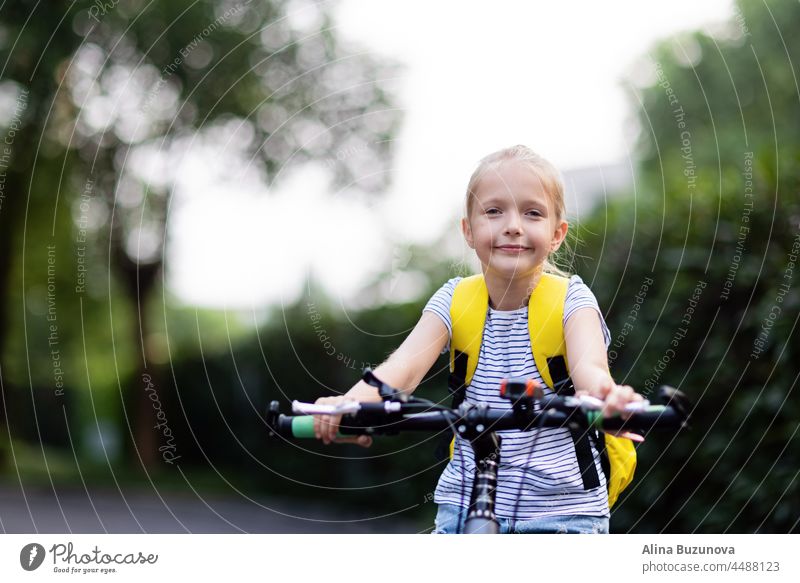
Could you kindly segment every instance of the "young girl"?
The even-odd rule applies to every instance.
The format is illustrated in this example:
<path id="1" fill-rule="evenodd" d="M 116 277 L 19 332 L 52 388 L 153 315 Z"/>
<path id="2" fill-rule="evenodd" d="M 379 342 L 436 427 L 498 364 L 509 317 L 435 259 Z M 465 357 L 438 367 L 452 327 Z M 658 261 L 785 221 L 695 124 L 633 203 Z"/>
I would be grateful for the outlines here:
<path id="1" fill-rule="evenodd" d="M 479 258 L 489 300 L 477 367 L 465 394 L 468 402 L 485 402 L 492 408 L 509 408 L 512 404 L 498 395 L 502 378 L 528 377 L 545 386 L 532 352 L 528 323 L 528 300 L 545 272 L 562 273 L 547 260 L 563 243 L 569 226 L 564 218 L 563 186 L 555 167 L 526 147 L 517 145 L 491 154 L 480 161 L 467 186 L 466 215 L 461 222 L 463 237 Z M 608 533 L 609 512 L 605 479 L 596 487 L 587 489 L 579 471 L 573 437 L 567 428 L 546 428 L 530 431 L 503 431 L 495 510 L 503 532 L 543 532 Z M 608 372 L 606 350 L 611 338 L 593 294 L 577 275 L 569 279 L 563 315 L 564 337 L 570 376 L 578 394 L 586 394 L 605 400 L 604 414 L 621 413 L 627 403 L 643 399 L 631 387 L 617 385 Z M 412 393 L 452 339 L 450 304 L 460 277 L 446 282 L 428 302 L 417 325 L 397 350 L 374 373 L 386 383 Z M 434 533 L 462 532 L 475 465 L 470 445 L 457 437 L 455 454 L 445 469 L 436 488 L 434 500 L 439 505 Z M 340 416 L 315 416 L 315 435 L 325 442 L 354 442 L 368 448 L 372 437 L 335 438 Z M 343 396 L 320 398 L 317 403 L 335 404 L 343 400 L 380 401 L 377 390 L 361 381 Z M 593 444 L 591 454 L 598 473 L 602 477 L 598 454 Z"/>

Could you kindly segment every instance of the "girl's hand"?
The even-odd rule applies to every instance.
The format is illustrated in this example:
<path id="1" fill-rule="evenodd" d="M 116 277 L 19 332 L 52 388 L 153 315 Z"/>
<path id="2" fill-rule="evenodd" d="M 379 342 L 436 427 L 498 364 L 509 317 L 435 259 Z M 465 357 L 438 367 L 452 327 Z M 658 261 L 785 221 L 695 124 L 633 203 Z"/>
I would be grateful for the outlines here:
<path id="1" fill-rule="evenodd" d="M 327 445 L 331 443 L 354 443 L 364 447 L 370 447 L 372 444 L 372 437 L 367 435 L 344 437 L 336 437 L 341 421 L 342 415 L 314 415 L 314 431 L 316 439 L 320 439 Z M 344 396 L 336 396 L 332 397 L 322 397 L 316 400 L 314 404 L 329 405 L 336 406 L 347 400 Z"/>
<path id="2" fill-rule="evenodd" d="M 636 393 L 632 387 L 627 385 L 618 385 L 609 377 L 597 387 L 597 394 L 592 395 L 604 400 L 603 412 L 604 416 L 611 416 L 618 414 L 624 419 L 628 418 L 632 413 L 625 410 L 625 406 L 630 403 L 638 402 L 643 400 L 642 395 Z"/>

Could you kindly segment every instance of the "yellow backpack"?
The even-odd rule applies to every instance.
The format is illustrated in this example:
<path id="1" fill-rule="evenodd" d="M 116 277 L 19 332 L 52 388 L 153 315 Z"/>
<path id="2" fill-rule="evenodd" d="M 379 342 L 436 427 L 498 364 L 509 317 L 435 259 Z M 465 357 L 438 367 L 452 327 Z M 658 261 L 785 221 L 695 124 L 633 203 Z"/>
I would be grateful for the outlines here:
<path id="1" fill-rule="evenodd" d="M 556 393 L 563 396 L 574 395 L 574 387 L 570 381 L 562 321 L 568 283 L 568 278 L 543 273 L 529 300 L 528 324 L 534 360 L 545 383 L 552 389 L 555 383 L 563 381 Z M 488 292 L 483 276 L 479 274 L 462 279 L 456 286 L 450 308 L 452 330 L 449 385 L 455 408 L 462 402 L 477 366 L 489 301 Z M 601 456 L 601 465 L 607 481 L 609 508 L 613 505 L 620 494 L 632 481 L 636 463 L 636 454 L 632 441 L 593 431 L 571 430 L 585 490 L 599 487 L 600 483 L 592 455 L 590 439 L 594 439 Z M 450 445 L 450 458 L 453 454 L 454 438 Z"/>

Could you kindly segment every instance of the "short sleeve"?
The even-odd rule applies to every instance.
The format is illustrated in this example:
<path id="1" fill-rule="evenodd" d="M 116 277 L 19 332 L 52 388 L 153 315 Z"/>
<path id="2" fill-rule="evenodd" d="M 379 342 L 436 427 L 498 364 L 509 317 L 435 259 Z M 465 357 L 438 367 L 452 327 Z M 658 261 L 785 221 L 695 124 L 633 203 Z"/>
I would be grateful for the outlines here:
<path id="1" fill-rule="evenodd" d="M 450 308 L 455 288 L 458 283 L 462 278 L 458 277 L 449 280 L 436 291 L 424 307 L 423 312 L 431 312 L 437 315 L 442 321 L 448 329 L 449 338 L 452 338 L 452 325 L 450 313 Z M 449 340 L 443 352 L 450 352 Z"/>
<path id="2" fill-rule="evenodd" d="M 601 325 L 606 347 L 607 349 L 611 342 L 611 336 L 595 296 L 589 288 L 578 275 L 573 275 L 570 279 L 565 302 L 563 322 L 565 326 L 567 321 L 578 309 L 589 307 L 593 309 L 597 312 Z"/>

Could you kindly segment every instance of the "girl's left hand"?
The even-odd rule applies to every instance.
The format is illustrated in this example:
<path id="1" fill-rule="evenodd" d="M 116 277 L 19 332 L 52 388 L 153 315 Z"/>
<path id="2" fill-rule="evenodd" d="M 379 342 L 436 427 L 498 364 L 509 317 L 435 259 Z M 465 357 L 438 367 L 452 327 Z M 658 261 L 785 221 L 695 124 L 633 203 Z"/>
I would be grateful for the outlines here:
<path id="1" fill-rule="evenodd" d="M 598 386 L 598 394 L 596 396 L 604 400 L 603 412 L 604 416 L 611 416 L 618 414 L 623 418 L 629 417 L 631 412 L 625 410 L 625 406 L 630 403 L 638 402 L 643 400 L 642 395 L 636 393 L 632 387 L 628 385 L 618 385 L 610 377 Z"/>

